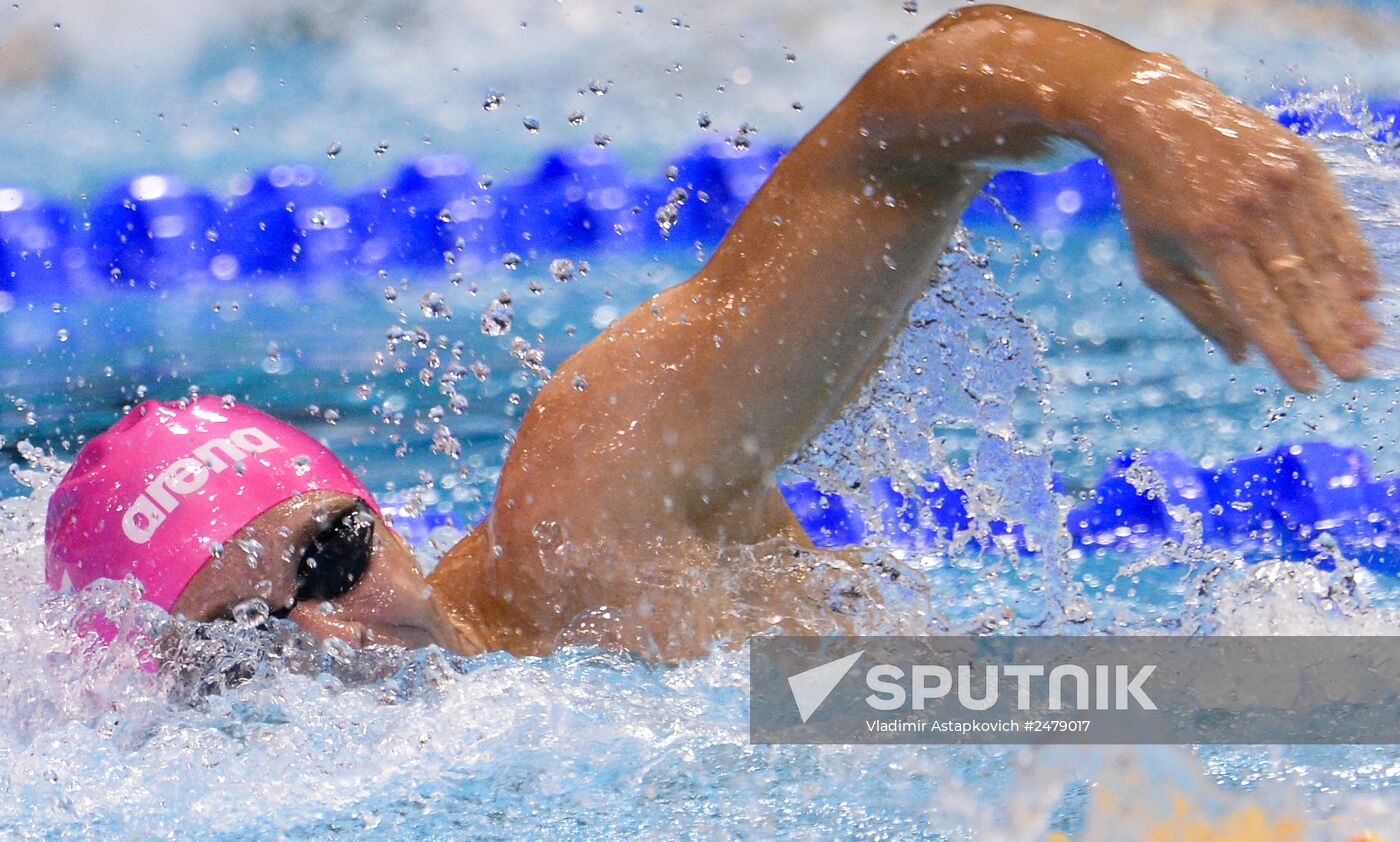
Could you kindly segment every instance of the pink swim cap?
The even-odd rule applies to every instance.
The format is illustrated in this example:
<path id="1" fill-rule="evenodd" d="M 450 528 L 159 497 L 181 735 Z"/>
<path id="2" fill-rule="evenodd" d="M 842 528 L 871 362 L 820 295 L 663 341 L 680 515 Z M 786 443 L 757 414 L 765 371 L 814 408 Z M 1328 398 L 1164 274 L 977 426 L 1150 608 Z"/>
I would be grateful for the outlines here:
<path id="1" fill-rule="evenodd" d="M 193 400 L 167 403 L 147 400 L 83 447 L 49 502 L 46 529 L 46 582 L 56 590 L 80 588 L 99 578 L 120 579 L 131 573 L 144 585 L 145 598 L 168 611 L 211 554 L 211 545 L 225 543 L 252 520 L 279 503 L 311 490 L 333 490 L 356 496 L 379 511 L 365 485 L 325 447 L 292 426 L 248 406 L 227 406 L 219 397 L 205 396 Z"/>

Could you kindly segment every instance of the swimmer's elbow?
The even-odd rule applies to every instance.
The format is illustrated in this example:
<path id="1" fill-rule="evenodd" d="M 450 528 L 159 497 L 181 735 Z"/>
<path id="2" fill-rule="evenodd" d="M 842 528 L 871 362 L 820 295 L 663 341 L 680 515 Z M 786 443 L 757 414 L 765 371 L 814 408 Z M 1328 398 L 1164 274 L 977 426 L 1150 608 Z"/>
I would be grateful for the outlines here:
<path id="1" fill-rule="evenodd" d="M 1010 6 L 999 4 L 981 4 L 951 11 L 929 25 L 917 36 L 916 40 L 932 38 L 945 39 L 954 37 L 975 39 L 983 43 L 986 39 L 1005 40 L 1009 43 L 1016 43 L 1018 32 L 1022 32 L 1051 23 L 1065 23 L 1041 15 Z M 986 45 L 996 47 L 994 43 Z"/>

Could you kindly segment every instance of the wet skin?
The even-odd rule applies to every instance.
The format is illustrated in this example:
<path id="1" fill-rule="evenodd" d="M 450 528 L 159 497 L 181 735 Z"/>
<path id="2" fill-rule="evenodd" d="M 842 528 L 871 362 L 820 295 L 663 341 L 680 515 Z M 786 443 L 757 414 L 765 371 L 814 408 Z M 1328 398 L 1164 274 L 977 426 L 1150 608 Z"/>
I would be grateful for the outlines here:
<path id="1" fill-rule="evenodd" d="M 668 660 L 704 654 L 717 640 L 738 641 L 813 604 L 813 577 L 797 572 L 759 596 L 771 610 L 738 612 L 726 590 L 709 586 L 740 544 L 776 553 L 811 545 L 777 491 L 772 471 L 839 413 L 872 372 L 926 285 L 965 205 L 998 169 L 1064 165 L 1065 140 L 1099 156 L 1113 169 L 1142 277 L 1235 361 L 1257 349 L 1296 390 L 1317 389 L 1319 364 L 1346 380 L 1359 377 L 1379 329 L 1361 306 L 1379 286 L 1372 259 L 1325 166 L 1304 140 L 1223 93 L 1167 55 L 1143 52 L 1089 28 L 1000 6 L 980 6 L 954 12 L 887 54 L 781 162 L 699 273 L 628 312 L 563 364 L 532 402 L 505 463 L 491 513 L 434 571 L 419 609 L 426 618 L 440 607 L 455 625 L 463 652 L 498 648 L 525 655 L 549 652 L 582 622 L 596 627 L 598 641 Z M 336 606 L 346 622 L 375 623 L 368 600 L 357 612 Z M 375 564 L 401 563 L 397 551 L 375 556 Z M 293 506 L 283 527 L 305 515 Z"/>

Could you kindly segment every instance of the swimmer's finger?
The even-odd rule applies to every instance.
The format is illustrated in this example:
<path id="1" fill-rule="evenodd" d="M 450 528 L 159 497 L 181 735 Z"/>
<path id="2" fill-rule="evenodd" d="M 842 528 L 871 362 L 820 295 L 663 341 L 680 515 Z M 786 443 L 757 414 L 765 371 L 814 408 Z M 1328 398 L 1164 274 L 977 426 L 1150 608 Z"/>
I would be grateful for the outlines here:
<path id="1" fill-rule="evenodd" d="M 1136 250 L 1137 263 L 1144 283 L 1167 299 L 1204 335 L 1222 349 L 1233 362 L 1242 362 L 1247 350 L 1247 340 L 1239 324 L 1234 318 L 1217 290 L 1207 280 L 1188 268 L 1175 265 L 1159 257 L 1140 245 Z"/>
<path id="2" fill-rule="evenodd" d="M 1357 278 L 1355 265 L 1350 267 L 1338 258 L 1335 248 L 1325 229 L 1316 225 L 1297 226 L 1294 232 L 1299 252 L 1318 275 L 1331 283 L 1337 302 L 1337 319 L 1340 327 L 1347 335 L 1354 348 L 1363 349 L 1371 346 L 1380 335 L 1380 329 L 1374 319 L 1366 310 L 1362 302 L 1374 294 L 1376 282 L 1374 274 L 1360 282 Z M 1361 247 L 1361 258 L 1373 270 L 1369 252 L 1363 243 Z"/>
<path id="3" fill-rule="evenodd" d="M 1316 372 L 1304 353 L 1297 337 L 1291 329 L 1288 310 L 1268 278 L 1260 269 L 1251 255 L 1241 247 L 1227 245 L 1212 263 L 1211 271 L 1224 291 L 1227 303 L 1233 306 L 1247 335 L 1291 387 L 1308 393 L 1316 389 L 1319 383 Z"/>
<path id="4" fill-rule="evenodd" d="M 1315 264 L 1299 254 L 1300 248 L 1293 239 L 1276 226 L 1266 226 L 1258 241 L 1255 254 L 1259 267 L 1286 307 L 1289 321 L 1320 361 L 1341 378 L 1352 381 L 1365 373 L 1365 361 L 1356 351 L 1352 333 L 1343 326 L 1364 315 L 1345 282 L 1333 267 Z"/>
<path id="5" fill-rule="evenodd" d="M 1354 215 L 1348 210 L 1345 199 L 1323 163 L 1317 162 L 1313 180 L 1321 183 L 1317 192 L 1321 203 L 1320 213 L 1310 215 L 1299 228 L 1299 239 L 1340 273 L 1356 296 L 1363 300 L 1370 300 L 1380 288 L 1378 271 L 1369 246 Z"/>

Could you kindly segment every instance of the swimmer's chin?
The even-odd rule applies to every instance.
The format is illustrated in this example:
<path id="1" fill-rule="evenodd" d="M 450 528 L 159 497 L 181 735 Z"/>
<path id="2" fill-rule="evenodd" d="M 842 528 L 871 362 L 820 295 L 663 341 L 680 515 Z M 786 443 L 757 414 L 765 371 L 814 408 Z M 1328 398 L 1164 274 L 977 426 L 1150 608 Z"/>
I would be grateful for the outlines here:
<path id="1" fill-rule="evenodd" d="M 486 648 L 475 644 L 463 635 L 452 623 L 444 621 L 439 628 L 430 629 L 414 625 L 377 624 L 358 629 L 358 639 L 346 641 L 359 648 L 377 645 L 388 645 L 401 647 L 408 650 L 414 650 L 437 646 L 453 654 L 469 657 L 485 653 Z"/>

